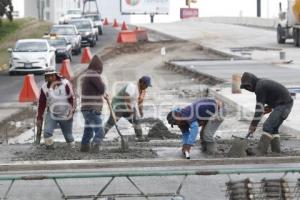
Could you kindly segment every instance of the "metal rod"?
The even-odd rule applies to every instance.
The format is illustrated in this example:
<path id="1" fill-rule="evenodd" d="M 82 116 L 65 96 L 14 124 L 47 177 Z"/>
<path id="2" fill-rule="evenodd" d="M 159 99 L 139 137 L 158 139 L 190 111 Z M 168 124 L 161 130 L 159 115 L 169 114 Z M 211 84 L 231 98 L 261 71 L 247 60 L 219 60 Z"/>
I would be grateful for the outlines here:
<path id="1" fill-rule="evenodd" d="M 62 196 L 63 199 L 67 200 L 68 199 L 64 193 L 62 189 L 55 178 L 53 180 L 57 187 Z"/>
<path id="2" fill-rule="evenodd" d="M 135 171 L 113 172 L 92 172 L 90 173 L 86 172 L 68 173 L 56 174 L 52 174 L 46 175 L 38 174 L 34 176 L 12 175 L 8 175 L 0 176 L 0 181 L 13 180 L 20 180 L 33 179 L 37 180 L 42 179 L 67 179 L 82 178 L 115 177 L 128 177 L 126 176 L 134 177 L 157 176 L 181 176 L 190 175 L 205 176 L 216 175 L 239 174 L 250 174 L 273 173 L 300 173 L 300 168 L 246 168 L 244 169 L 232 169 L 210 170 L 178 170 L 174 171 L 170 170 L 170 171 L 166 170 L 154 171 Z"/>
<path id="3" fill-rule="evenodd" d="M 180 195 L 180 192 L 186 179 L 187 179 L 187 175 L 185 175 L 182 180 L 176 192 L 177 195 Z"/>
<path id="4" fill-rule="evenodd" d="M 3 199 L 5 199 L 3 200 L 9 199 L 7 198 L 10 191 L 13 185 L 15 180 L 12 180 L 5 194 Z"/>
<path id="5" fill-rule="evenodd" d="M 112 177 L 110 177 L 112 178 L 108 181 L 106 185 L 104 185 L 104 186 L 98 193 L 94 198 L 94 200 L 97 200 L 100 195 L 101 197 L 101 195 L 107 188 L 115 178 L 114 176 Z"/>
<path id="6" fill-rule="evenodd" d="M 99 198 L 116 197 L 122 198 L 135 197 L 145 197 L 141 194 L 104 194 L 97 197 Z M 149 197 L 173 197 L 174 195 L 174 193 L 147 193 L 149 194 L 145 194 Z M 95 196 L 93 195 L 73 195 L 75 196 L 69 195 L 71 196 L 66 196 L 66 199 L 82 199 L 95 198 Z"/>
<path id="7" fill-rule="evenodd" d="M 126 178 L 130 181 L 133 186 L 139 191 L 141 195 L 144 195 L 142 196 L 146 198 L 145 199 L 149 200 L 148 196 L 139 188 L 131 178 L 127 176 Z"/>

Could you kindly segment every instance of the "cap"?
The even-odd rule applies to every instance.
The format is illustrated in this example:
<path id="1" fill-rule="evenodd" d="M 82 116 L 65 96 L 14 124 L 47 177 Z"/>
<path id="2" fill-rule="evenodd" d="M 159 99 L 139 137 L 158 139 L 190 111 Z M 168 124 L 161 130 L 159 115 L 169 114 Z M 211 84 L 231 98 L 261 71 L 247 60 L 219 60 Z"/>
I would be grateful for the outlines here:
<path id="1" fill-rule="evenodd" d="M 48 71 L 44 73 L 45 76 L 50 75 L 58 74 L 59 73 L 54 70 L 50 70 L 52 71 Z"/>
<path id="2" fill-rule="evenodd" d="M 143 80 L 143 81 L 147 86 L 148 87 L 152 87 L 151 80 L 152 79 L 148 76 L 143 76 L 139 79 L 142 80 Z"/>

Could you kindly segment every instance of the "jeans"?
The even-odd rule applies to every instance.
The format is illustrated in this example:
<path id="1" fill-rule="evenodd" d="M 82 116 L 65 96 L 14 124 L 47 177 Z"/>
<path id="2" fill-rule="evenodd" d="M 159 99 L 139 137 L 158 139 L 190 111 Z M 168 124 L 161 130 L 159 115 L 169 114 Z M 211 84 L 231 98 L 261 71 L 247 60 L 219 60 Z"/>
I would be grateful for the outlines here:
<path id="1" fill-rule="evenodd" d="M 82 111 L 83 116 L 85 121 L 84 133 L 82 139 L 81 144 L 89 144 L 91 139 L 93 138 L 92 143 L 95 144 L 100 144 L 103 139 L 103 133 L 104 133 L 102 124 L 101 113 L 96 111 L 90 110 L 92 111 Z"/>
<path id="2" fill-rule="evenodd" d="M 142 137 L 142 129 L 138 118 L 137 115 L 136 110 L 133 114 L 125 112 L 115 112 L 116 120 L 116 122 L 122 117 L 126 118 L 133 126 L 135 133 L 136 137 L 138 138 Z M 115 125 L 112 115 L 111 114 L 108 120 L 105 125 L 104 132 L 105 130 L 105 136 L 109 130 Z"/>
<path id="3" fill-rule="evenodd" d="M 263 125 L 263 131 L 268 133 L 271 134 L 278 134 L 279 127 L 281 126 L 283 122 L 289 115 L 291 111 L 293 106 L 293 102 L 290 102 L 292 103 L 280 105 L 274 108 L 270 115 Z"/>
<path id="4" fill-rule="evenodd" d="M 51 113 L 49 112 L 47 112 L 45 119 L 44 138 L 49 138 L 53 136 L 54 129 L 58 128 L 57 127 L 57 124 L 59 124 L 65 139 L 67 143 L 73 142 L 74 140 L 74 136 L 73 138 L 72 132 L 73 118 L 72 118 L 68 120 L 58 120 L 51 117 Z"/>

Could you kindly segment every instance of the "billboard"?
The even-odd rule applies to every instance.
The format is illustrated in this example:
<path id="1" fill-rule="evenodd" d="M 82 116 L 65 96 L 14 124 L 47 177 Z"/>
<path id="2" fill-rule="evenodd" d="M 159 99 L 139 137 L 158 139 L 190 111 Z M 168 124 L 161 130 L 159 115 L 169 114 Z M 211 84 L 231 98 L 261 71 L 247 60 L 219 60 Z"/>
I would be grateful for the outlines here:
<path id="1" fill-rule="evenodd" d="M 183 19 L 195 17 L 198 17 L 199 15 L 199 10 L 196 8 L 181 8 L 180 11 L 180 18 Z"/>
<path id="2" fill-rule="evenodd" d="M 121 13 L 124 14 L 169 14 L 170 0 L 120 0 L 121 2 Z"/>

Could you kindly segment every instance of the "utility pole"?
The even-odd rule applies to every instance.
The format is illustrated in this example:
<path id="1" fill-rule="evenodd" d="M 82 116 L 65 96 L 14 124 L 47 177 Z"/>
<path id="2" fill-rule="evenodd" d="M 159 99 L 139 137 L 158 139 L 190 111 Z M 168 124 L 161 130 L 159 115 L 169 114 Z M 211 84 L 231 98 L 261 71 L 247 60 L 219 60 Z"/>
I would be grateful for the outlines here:
<path id="1" fill-rule="evenodd" d="M 257 17 L 261 17 L 261 0 L 257 0 Z"/>

